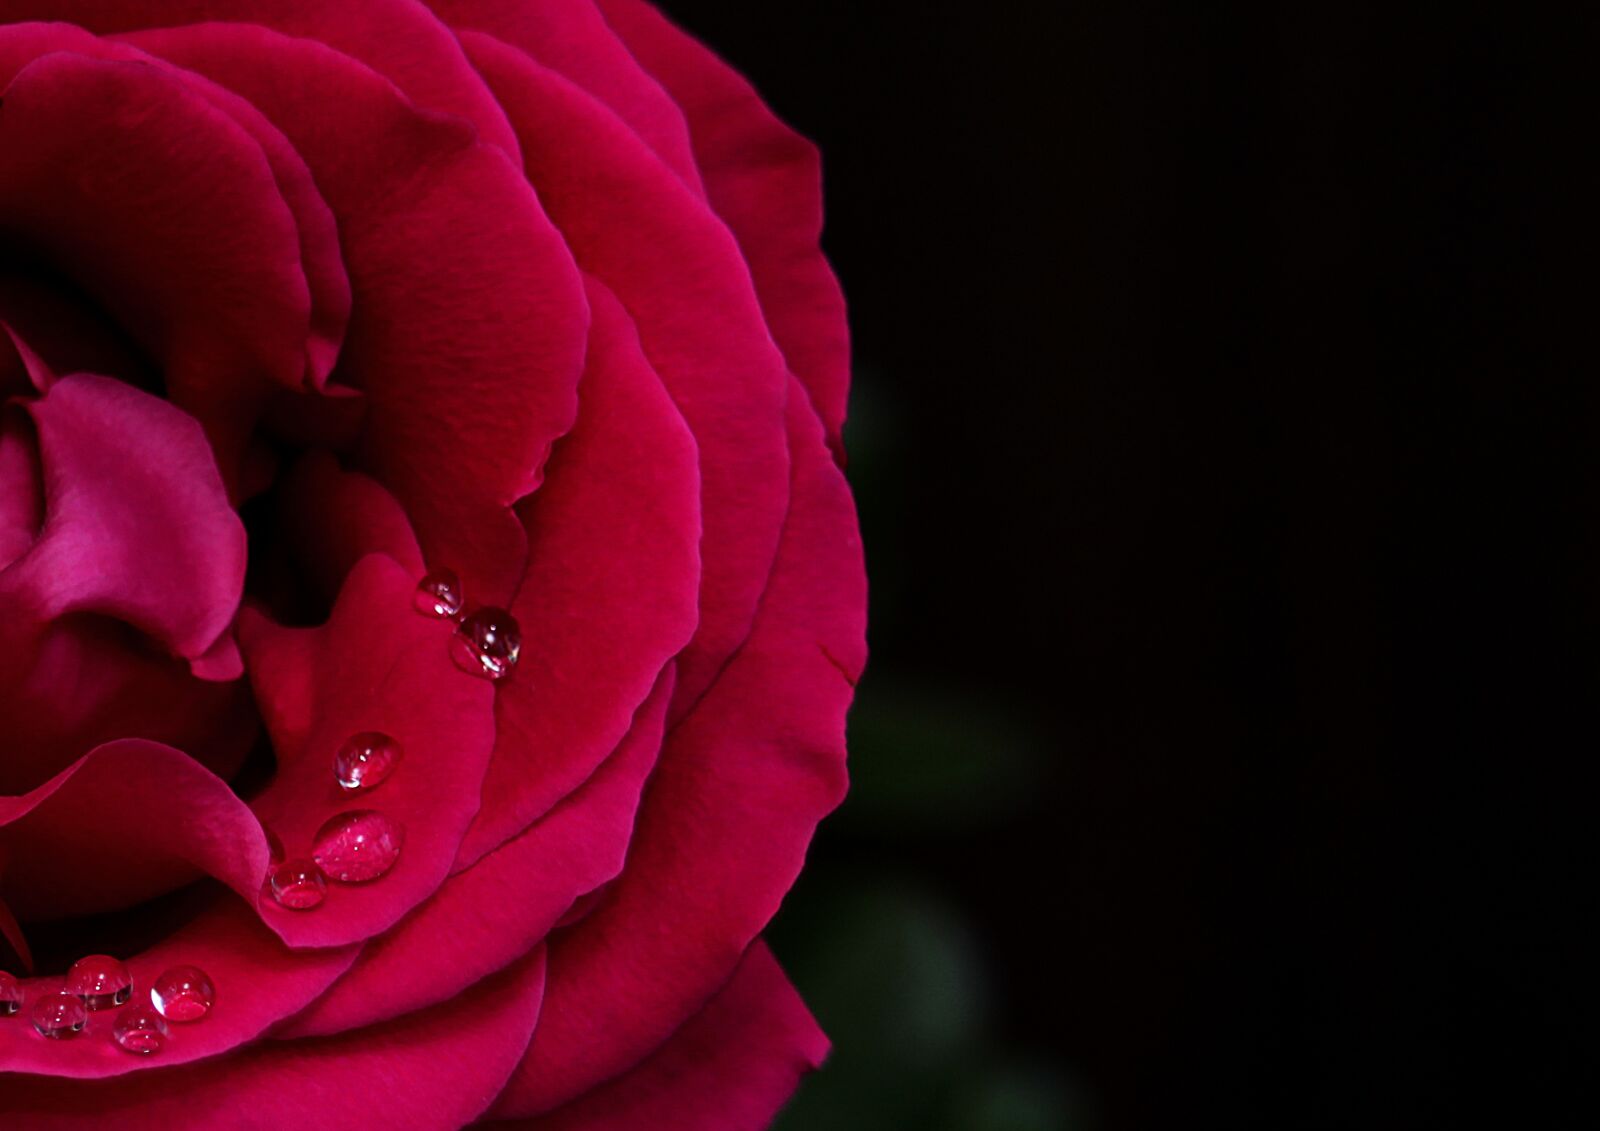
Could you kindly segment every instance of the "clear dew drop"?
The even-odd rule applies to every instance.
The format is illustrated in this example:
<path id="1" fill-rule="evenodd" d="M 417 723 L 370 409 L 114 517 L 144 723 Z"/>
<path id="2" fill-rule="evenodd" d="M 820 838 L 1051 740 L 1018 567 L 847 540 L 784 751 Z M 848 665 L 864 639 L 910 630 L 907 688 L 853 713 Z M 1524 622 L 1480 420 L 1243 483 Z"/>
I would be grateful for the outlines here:
<path id="1" fill-rule="evenodd" d="M 167 1020 L 182 1023 L 197 1021 L 206 1016 L 214 1004 L 216 993 L 214 984 L 204 971 L 192 965 L 183 965 L 166 970 L 152 983 L 150 993 L 151 1003 L 159 1014 Z"/>
<path id="2" fill-rule="evenodd" d="M 53 1039 L 70 1039 L 81 1033 L 87 1021 L 88 1011 L 80 998 L 67 992 L 59 992 L 42 997 L 32 1008 L 31 1017 L 34 1028 L 43 1036 Z"/>
<path id="3" fill-rule="evenodd" d="M 420 614 L 447 619 L 458 619 L 464 606 L 464 593 L 458 576 L 450 569 L 438 569 L 427 574 L 419 583 L 414 596 L 414 606 Z"/>
<path id="4" fill-rule="evenodd" d="M 23 987 L 15 976 L 5 971 L 0 971 L 0 1017 L 11 1016 L 19 1012 L 22 1006 L 24 995 Z"/>
<path id="5" fill-rule="evenodd" d="M 89 1011 L 98 1011 L 124 1004 L 129 1000 L 132 990 L 132 981 L 126 966 L 119 959 L 106 955 L 90 955 L 76 961 L 67 973 L 65 990 L 81 999 Z"/>
<path id="6" fill-rule="evenodd" d="M 141 1001 L 128 1006 L 117 1017 L 111 1032 L 111 1040 L 122 1050 L 136 1055 L 147 1056 L 159 1052 L 165 1045 L 167 1029 L 166 1022 L 154 1007 Z"/>
<path id="7" fill-rule="evenodd" d="M 403 758 L 403 747 L 391 736 L 381 732 L 362 732 L 346 740 L 336 752 L 334 762 L 336 779 L 343 790 L 351 794 L 373 790 L 386 779 Z"/>
<path id="8" fill-rule="evenodd" d="M 452 640 L 451 653 L 456 664 L 464 671 L 496 682 L 512 674 L 520 653 L 521 639 L 520 626 L 512 614 L 501 608 L 486 606 L 473 612 L 460 623 Z"/>
<path id="9" fill-rule="evenodd" d="M 269 888 L 276 902 L 289 910 L 309 910 L 321 904 L 325 898 L 327 887 L 325 877 L 314 861 L 301 858 L 283 861 L 274 867 L 269 876 Z"/>
<path id="10" fill-rule="evenodd" d="M 374 810 L 356 810 L 336 815 L 319 829 L 313 840 L 313 858 L 329 878 L 346 883 L 361 883 L 376 879 L 389 871 L 398 858 L 403 840 L 403 827 Z"/>

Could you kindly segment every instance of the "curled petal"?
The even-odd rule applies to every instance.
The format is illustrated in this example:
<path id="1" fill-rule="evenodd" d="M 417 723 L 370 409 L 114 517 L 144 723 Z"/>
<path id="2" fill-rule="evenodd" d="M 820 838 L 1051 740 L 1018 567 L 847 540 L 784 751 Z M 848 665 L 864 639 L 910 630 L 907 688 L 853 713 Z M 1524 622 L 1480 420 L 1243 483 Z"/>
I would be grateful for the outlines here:
<path id="1" fill-rule="evenodd" d="M 162 400 L 109 378 L 79 374 L 57 380 L 47 394 L 25 404 L 36 430 L 41 465 L 45 524 L 39 539 L 0 576 L 0 589 L 13 623 L 43 624 L 69 613 L 94 613 L 113 617 L 139 628 L 177 655 L 196 660 L 209 652 L 233 619 L 242 591 L 246 559 L 245 530 L 230 505 L 204 435 L 193 419 Z"/>

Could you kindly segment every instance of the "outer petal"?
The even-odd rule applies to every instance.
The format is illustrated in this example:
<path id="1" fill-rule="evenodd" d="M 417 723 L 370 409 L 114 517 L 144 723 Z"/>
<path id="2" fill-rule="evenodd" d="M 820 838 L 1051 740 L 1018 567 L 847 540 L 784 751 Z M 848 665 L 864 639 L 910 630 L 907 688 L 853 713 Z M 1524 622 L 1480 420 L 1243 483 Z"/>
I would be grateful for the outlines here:
<path id="1" fill-rule="evenodd" d="M 261 1042 L 231 1055 L 176 1069 L 139 1072 L 119 1080 L 93 1083 L 22 1076 L 8 1078 L 0 1097 L 0 1117 L 9 1131 L 98 1131 L 112 1125 L 120 1131 L 270 1131 L 347 1131 L 352 1128 L 381 1128 L 385 1131 L 436 1131 L 463 1126 L 477 1117 L 499 1089 L 537 1020 L 544 963 L 542 950 L 438 1008 L 338 1037 L 297 1042 Z"/>
<path id="2" fill-rule="evenodd" d="M 842 291 L 818 244 L 823 220 L 820 160 L 815 147 L 776 118 L 749 84 L 705 47 L 670 24 L 654 7 L 640 0 L 599 0 L 606 16 L 634 54 L 665 87 L 687 115 L 695 155 L 712 207 L 733 231 L 745 253 L 769 327 L 795 375 L 802 381 L 824 423 L 835 457 L 842 457 L 841 429 L 845 413 L 850 374 L 848 333 Z"/>
<path id="3" fill-rule="evenodd" d="M 655 374 L 642 357 L 632 325 L 611 293 L 591 279 L 591 343 L 577 426 L 559 445 L 542 489 L 518 509 L 529 535 L 530 564 L 511 608 L 523 629 L 525 642 L 517 677 L 501 686 L 496 703 L 497 746 L 485 786 L 483 807 L 463 846 L 458 867 L 471 862 L 525 828 L 588 777 L 628 730 L 633 715 L 670 659 L 695 632 L 699 575 L 700 506 L 695 444 Z"/>
<path id="4" fill-rule="evenodd" d="M 794 1090 L 802 1074 L 821 1065 L 830 1045 L 763 942 L 755 943 L 729 981 L 705 1007 L 637 1068 L 545 1117 L 516 1122 L 483 1124 L 484 1131 L 685 1131 L 764 1131 Z"/>
<path id="5" fill-rule="evenodd" d="M 705 196 L 682 111 L 619 41 L 591 0 L 428 0 L 430 7 L 456 29 L 484 32 L 518 49 L 582 87 L 614 111 L 697 196 Z"/>
<path id="6" fill-rule="evenodd" d="M 863 659 L 864 583 L 854 512 L 845 483 L 823 445 L 820 428 L 797 388 L 791 438 L 796 457 L 793 500 L 773 576 L 752 634 L 693 713 L 671 733 L 642 806 L 627 867 L 598 910 L 552 943 L 551 978 L 544 1021 L 495 1114 L 520 1117 L 549 1110 L 632 1066 L 660 1044 L 711 996 L 773 913 L 798 872 L 815 823 L 838 803 L 844 792 L 844 715 Z"/>
<path id="7" fill-rule="evenodd" d="M 782 416 L 786 377 L 783 361 L 770 340 L 736 244 L 723 226 L 615 115 L 573 84 L 491 37 L 463 31 L 462 42 L 503 103 L 519 133 L 527 174 L 583 267 L 613 290 L 636 324 L 645 355 L 671 394 L 700 446 L 703 507 L 701 618 L 696 636 L 679 660 L 677 701 L 669 721 L 702 694 L 734 648 L 747 635 L 776 547 L 787 490 L 787 461 Z"/>
<path id="8" fill-rule="evenodd" d="M 212 24 L 137 34 L 129 41 L 215 80 L 249 99 L 288 136 L 311 170 L 337 218 L 354 293 L 354 311 L 337 377 L 364 390 L 368 404 L 359 460 L 403 501 L 430 562 L 455 567 L 475 601 L 505 604 L 524 568 L 527 545 L 511 506 L 535 488 L 553 440 L 571 426 L 587 334 L 587 307 L 570 254 L 539 208 L 538 200 L 501 151 L 479 143 L 459 121 L 420 113 L 379 75 L 321 45 L 244 25 Z"/>
<path id="9" fill-rule="evenodd" d="M 238 21 L 262 25 L 286 34 L 316 40 L 364 62 L 403 89 L 420 104 L 456 114 L 470 121 L 483 139 L 517 158 L 516 142 L 503 113 L 467 63 L 452 35 L 416 0 L 271 0 L 160 0 L 7 0 L 5 11 L 11 19 L 66 20 L 105 34 L 210 21 Z"/>

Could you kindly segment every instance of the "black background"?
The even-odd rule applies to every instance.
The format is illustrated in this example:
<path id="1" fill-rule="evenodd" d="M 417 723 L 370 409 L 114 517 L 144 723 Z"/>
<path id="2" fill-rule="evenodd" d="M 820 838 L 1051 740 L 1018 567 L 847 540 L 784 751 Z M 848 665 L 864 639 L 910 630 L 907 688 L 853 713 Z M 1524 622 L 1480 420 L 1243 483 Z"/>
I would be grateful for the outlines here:
<path id="1" fill-rule="evenodd" d="M 1585 1011 L 1596 883 L 1587 865 L 1600 604 L 1600 376 L 1596 364 L 1597 124 L 1585 74 L 1600 57 L 1596 21 L 1209 6 L 670 0 L 669 12 L 738 66 L 826 156 L 830 253 L 850 298 L 858 374 L 849 441 L 874 584 L 873 661 L 852 722 L 856 794 L 818 836 L 811 867 L 775 927 L 774 945 L 837 1042 L 834 1059 L 785 1116 L 783 1128 L 1389 1127 L 1589 1125 L 1572 1103 L 1593 1066 Z"/>

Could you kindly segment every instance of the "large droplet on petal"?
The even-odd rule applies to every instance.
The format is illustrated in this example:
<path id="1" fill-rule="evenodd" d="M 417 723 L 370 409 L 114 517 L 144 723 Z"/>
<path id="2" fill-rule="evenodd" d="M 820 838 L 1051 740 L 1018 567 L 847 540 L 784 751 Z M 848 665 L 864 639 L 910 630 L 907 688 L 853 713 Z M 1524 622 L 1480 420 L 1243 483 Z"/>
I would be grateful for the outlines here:
<path id="1" fill-rule="evenodd" d="M 336 752 L 334 763 L 335 775 L 342 789 L 351 793 L 365 792 L 375 788 L 385 780 L 403 757 L 403 748 L 394 738 L 381 732 L 362 732 L 346 740 Z"/>
<path id="2" fill-rule="evenodd" d="M 126 966 L 118 959 L 105 955 L 91 955 L 77 960 L 68 971 L 65 987 L 67 992 L 80 998 L 89 1011 L 105 1010 L 127 1002 L 132 993 L 132 981 Z"/>
<path id="3" fill-rule="evenodd" d="M 285 908 L 293 910 L 308 910 L 321 904 L 326 894 L 326 879 L 314 861 L 301 858 L 282 861 L 274 867 L 269 876 L 269 887 L 274 900 Z"/>
<path id="4" fill-rule="evenodd" d="M 15 1015 L 22 1007 L 24 992 L 19 980 L 8 972 L 0 971 L 0 1017 Z"/>
<path id="5" fill-rule="evenodd" d="M 400 825 L 374 810 L 357 810 L 340 814 L 327 822 L 318 830 L 313 842 L 313 858 L 327 876 L 340 882 L 359 883 L 373 880 L 388 872 L 398 858 L 403 840 L 403 831 Z"/>
<path id="6" fill-rule="evenodd" d="M 458 618 L 464 606 L 464 592 L 458 577 L 452 570 L 440 569 L 429 573 L 419 582 L 414 599 L 415 609 L 425 615 L 448 619 Z"/>
<path id="7" fill-rule="evenodd" d="M 152 1005 L 140 1001 L 129 1006 L 117 1016 L 111 1034 L 112 1042 L 123 1050 L 132 1054 L 146 1056 L 159 1052 L 165 1045 L 167 1026 L 163 1018 Z"/>
<path id="8" fill-rule="evenodd" d="M 43 1036 L 53 1039 L 67 1039 L 77 1036 L 83 1029 L 87 1021 L 88 1012 L 81 998 L 69 993 L 59 992 L 42 997 L 33 1007 L 31 1016 L 34 1027 Z"/>
<path id="9" fill-rule="evenodd" d="M 520 652 L 521 639 L 520 626 L 512 614 L 501 608 L 487 606 L 474 611 L 461 622 L 452 640 L 451 653 L 458 667 L 467 672 L 495 681 L 508 677 L 516 665 Z"/>
<path id="10" fill-rule="evenodd" d="M 164 972 L 152 983 L 150 994 L 152 1004 L 162 1017 L 174 1022 L 192 1022 L 201 1019 L 208 1013 L 215 1001 L 215 988 L 208 974 L 191 964 L 172 968 Z"/>

